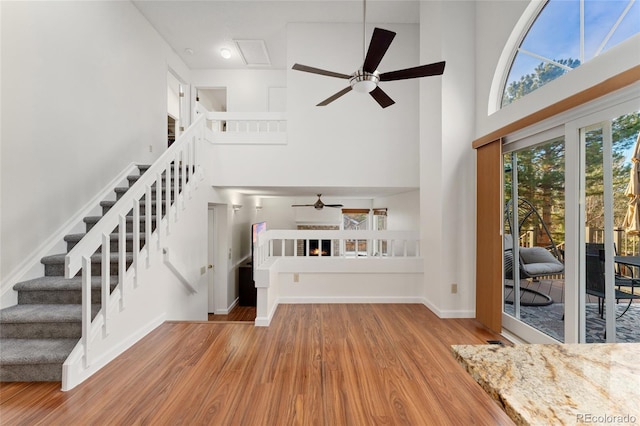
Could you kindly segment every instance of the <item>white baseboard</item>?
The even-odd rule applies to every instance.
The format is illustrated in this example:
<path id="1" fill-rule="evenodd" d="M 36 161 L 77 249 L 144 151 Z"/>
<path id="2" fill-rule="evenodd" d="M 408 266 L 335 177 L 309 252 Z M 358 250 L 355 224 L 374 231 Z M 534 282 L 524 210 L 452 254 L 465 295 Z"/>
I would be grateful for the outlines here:
<path id="1" fill-rule="evenodd" d="M 231 304 L 230 306 L 225 309 L 216 309 L 214 312 L 215 315 L 228 315 L 239 302 L 239 298 L 236 298 Z"/>
<path id="2" fill-rule="evenodd" d="M 276 311 L 279 304 L 280 300 L 277 300 L 273 305 L 272 309 L 266 317 L 256 317 L 254 324 L 256 326 L 264 327 L 268 327 Z"/>
<path id="3" fill-rule="evenodd" d="M 422 304 L 424 299 L 420 297 L 398 296 L 319 296 L 317 297 L 281 297 L 278 302 L 284 304 L 352 304 L 367 304 L 372 303 L 381 304 L 385 303 L 392 304 L 407 303 Z"/>
<path id="4" fill-rule="evenodd" d="M 423 304 L 437 316 L 440 318 L 475 318 L 475 310 L 443 310 L 438 308 L 426 298 L 422 298 L 421 303 Z"/>

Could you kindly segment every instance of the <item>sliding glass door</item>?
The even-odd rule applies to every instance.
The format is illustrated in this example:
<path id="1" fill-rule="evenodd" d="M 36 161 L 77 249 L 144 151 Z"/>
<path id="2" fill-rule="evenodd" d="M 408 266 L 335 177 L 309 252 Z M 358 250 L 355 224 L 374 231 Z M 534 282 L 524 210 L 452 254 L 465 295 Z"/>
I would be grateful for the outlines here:
<path id="1" fill-rule="evenodd" d="M 506 323 L 511 319 L 526 325 L 520 333 L 533 334 L 526 339 L 539 337 L 540 333 L 560 341 L 564 341 L 564 265 L 563 261 L 564 241 L 564 216 L 565 145 L 563 136 L 555 136 L 539 142 L 533 139 L 531 146 L 520 147 L 516 145 L 512 151 L 506 150 L 503 155 L 504 177 L 503 195 L 504 213 L 503 243 L 504 253 L 504 312 L 508 317 Z"/>
<path id="2" fill-rule="evenodd" d="M 526 341 L 535 343 L 564 342 L 640 342 L 640 255 L 639 251 L 640 219 L 640 100 L 633 99 L 562 123 L 525 134 L 507 137 L 503 146 L 503 271 L 503 327 Z"/>
<path id="3" fill-rule="evenodd" d="M 580 196 L 584 201 L 582 215 L 584 228 L 581 234 L 580 256 L 583 287 L 580 291 L 580 311 L 584 326 L 580 331 L 580 340 L 588 343 L 611 342 L 640 342 L 640 285 L 638 249 L 638 234 L 640 230 L 640 218 L 637 207 L 640 190 L 637 167 L 633 167 L 632 157 L 639 155 L 637 140 L 640 129 L 639 113 L 630 113 L 579 128 L 582 169 L 580 191 Z"/>

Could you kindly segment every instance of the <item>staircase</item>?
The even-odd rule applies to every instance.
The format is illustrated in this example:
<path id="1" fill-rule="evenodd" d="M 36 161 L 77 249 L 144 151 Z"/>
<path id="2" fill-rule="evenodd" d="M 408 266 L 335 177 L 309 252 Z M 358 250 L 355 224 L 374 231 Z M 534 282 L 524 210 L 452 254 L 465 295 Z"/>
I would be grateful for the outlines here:
<path id="1" fill-rule="evenodd" d="M 64 279 L 66 253 L 47 256 L 41 259 L 45 269 L 44 276 L 18 283 L 13 287 L 18 293 L 18 304 L 4 309 L 0 310 L 0 381 L 61 381 L 62 373 L 62 365 L 82 335 L 82 278 L 80 274 L 70 279 Z M 92 318 L 99 312 L 101 296 L 101 268 L 102 254 L 98 251 L 92 257 L 92 277 L 91 282 Z M 116 229 L 110 238 L 110 278 L 112 292 L 118 282 L 118 244 L 119 234 Z M 128 267 L 133 259 L 132 212 L 128 212 L 127 223 L 126 261 Z M 150 166 L 138 166 L 140 175 L 128 176 L 129 187 L 115 188 L 116 200 L 120 198 Z M 68 234 L 64 239 L 67 245 L 67 252 L 77 244 L 85 234 Z M 98 222 L 101 216 L 91 216 L 83 218 L 87 232 Z M 101 201 L 101 206 L 103 215 L 114 205 L 116 201 Z M 156 202 L 155 197 L 152 202 L 152 214 L 156 215 Z M 140 248 L 144 245 L 145 234 L 140 233 Z M 140 216 L 141 228 L 144 229 L 144 217 Z M 142 200 L 141 208 L 145 207 L 146 200 Z M 165 204 L 161 203 L 161 215 Z"/>

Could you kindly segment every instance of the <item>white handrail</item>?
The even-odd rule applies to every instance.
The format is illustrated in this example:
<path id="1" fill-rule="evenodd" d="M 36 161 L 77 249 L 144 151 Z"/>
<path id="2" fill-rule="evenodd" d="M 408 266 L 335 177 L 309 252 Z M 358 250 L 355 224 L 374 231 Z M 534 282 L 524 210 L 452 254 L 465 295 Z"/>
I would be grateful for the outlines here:
<path id="1" fill-rule="evenodd" d="M 178 156 L 187 145 L 195 145 L 195 140 L 200 137 L 205 117 L 201 115 L 195 121 L 150 167 L 123 195 L 111 209 L 105 213 L 99 221 L 65 257 L 65 274 L 68 279 L 72 277 L 80 270 L 82 255 L 92 255 L 101 245 L 101 235 L 105 232 L 110 233 L 118 224 L 118 218 L 120 214 L 126 215 L 133 207 L 134 200 L 139 200 L 148 195 L 151 200 L 151 193 L 150 189 L 157 181 L 157 174 L 161 175 L 170 168 L 172 163 L 178 160 Z M 169 192 L 172 188 L 177 195 L 178 189 L 175 181 L 173 187 L 165 187 L 165 191 Z M 146 203 L 147 208 L 144 216 L 150 216 L 150 209 L 151 203 Z M 146 223 L 149 232 L 151 223 L 150 218 Z M 191 166 L 201 167 L 193 163 L 188 160 Z M 186 167 L 185 162 L 182 169 Z"/>
<path id="2" fill-rule="evenodd" d="M 201 173 L 200 164 L 197 157 L 196 142 L 202 139 L 205 123 L 205 115 L 200 115 L 190 127 L 140 177 L 85 235 L 65 257 L 65 277 L 70 278 L 82 270 L 82 324 L 81 349 L 85 368 L 89 367 L 94 360 L 90 348 L 95 329 L 102 326 L 104 335 L 108 335 L 112 319 L 108 317 L 113 295 L 111 289 L 111 264 L 117 262 L 118 268 L 118 290 L 116 298 L 122 310 L 125 306 L 125 278 L 130 278 L 133 272 L 133 286 L 137 287 L 138 283 L 139 262 L 146 260 L 147 267 L 151 258 L 151 250 L 161 251 L 160 243 L 163 223 L 162 218 L 166 219 L 165 235 L 168 231 L 169 224 L 178 220 L 178 212 L 184 205 L 185 191 L 188 195 L 192 185 L 197 185 L 198 177 Z M 101 290 L 100 315 L 92 320 L 91 290 L 92 258 L 101 261 Z M 132 231 L 133 244 L 132 263 L 127 271 L 126 232 L 127 214 L 133 210 L 133 222 Z M 112 258 L 110 249 L 111 237 L 117 227 L 118 247 L 117 260 Z M 156 205 L 155 232 L 152 225 L 152 198 L 155 184 Z M 140 238 L 143 233 L 145 237 L 144 248 L 140 249 Z M 145 205 L 143 213 L 139 207 L 144 198 Z M 146 222 L 143 230 L 139 224 L 142 218 Z M 166 174 L 166 186 L 163 188 L 163 174 Z M 153 237 L 157 238 L 158 245 L 152 243 Z M 164 189 L 166 204 L 162 202 Z M 98 257 L 94 255 L 99 249 L 101 253 Z"/>

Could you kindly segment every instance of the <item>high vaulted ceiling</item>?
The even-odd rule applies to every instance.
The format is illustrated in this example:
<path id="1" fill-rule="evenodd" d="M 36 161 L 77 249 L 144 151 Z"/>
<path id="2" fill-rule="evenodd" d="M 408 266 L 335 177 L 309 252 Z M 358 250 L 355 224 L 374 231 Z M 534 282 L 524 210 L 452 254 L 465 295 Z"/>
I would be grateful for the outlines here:
<path id="1" fill-rule="evenodd" d="M 363 0 L 325 0 L 321 1 L 305 0 L 279 1 L 264 0 L 252 1 L 238 0 L 228 1 L 208 0 L 198 1 L 132 0 L 135 6 L 174 50 L 190 69 L 287 69 L 287 23 L 350 23 L 363 24 Z M 321 193 L 328 197 L 359 198 L 376 198 L 410 191 L 416 188 L 380 187 L 236 187 L 229 188 L 248 195 L 272 197 L 292 197 L 311 196 Z M 366 0 L 366 23 L 368 32 L 377 24 L 417 24 L 419 20 L 419 0 Z M 233 40 L 255 40 L 264 40 L 272 66 L 249 67 L 243 62 Z M 232 51 L 231 59 L 222 59 L 220 50 L 226 47 Z"/>
<path id="2" fill-rule="evenodd" d="M 161 1 L 135 0 L 133 3 L 191 69 L 227 69 L 246 68 L 236 48 L 234 40 L 264 40 L 271 62 L 269 69 L 286 69 L 286 25 L 290 22 L 321 23 L 325 22 L 346 23 L 363 23 L 363 1 L 326 0 L 322 1 L 303 0 L 283 1 L 246 1 L 242 0 L 228 1 Z M 419 23 L 419 2 L 400 0 L 367 0 L 366 5 L 366 25 L 378 23 Z M 231 49 L 232 57 L 226 60 L 221 57 L 220 50 L 225 47 Z M 188 48 L 194 53 L 186 53 Z"/>

